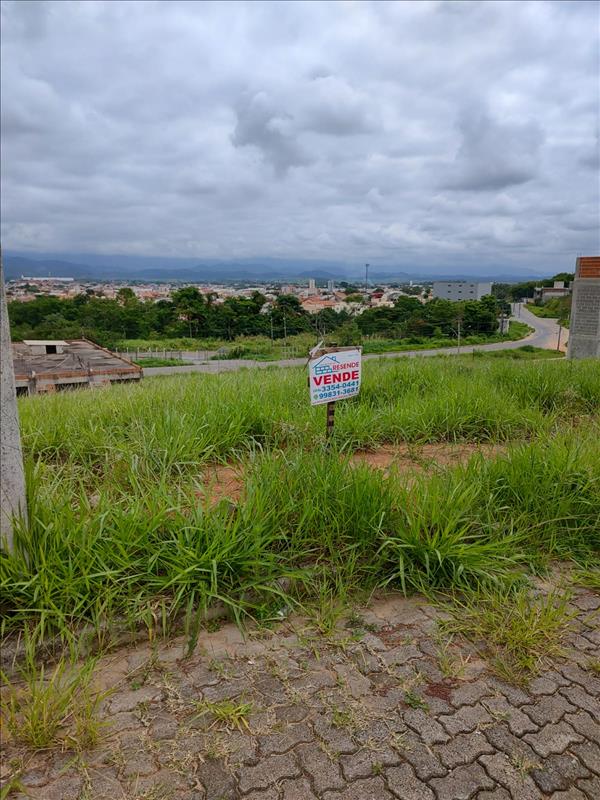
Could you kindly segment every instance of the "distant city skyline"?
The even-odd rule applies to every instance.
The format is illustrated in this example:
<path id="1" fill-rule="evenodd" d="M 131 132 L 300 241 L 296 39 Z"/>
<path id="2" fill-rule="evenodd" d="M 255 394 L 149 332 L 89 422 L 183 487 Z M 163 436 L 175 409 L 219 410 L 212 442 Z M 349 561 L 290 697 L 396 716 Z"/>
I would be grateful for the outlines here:
<path id="1" fill-rule="evenodd" d="M 598 48 L 598 4 L 593 2 L 214 2 L 78 2 L 2 2 L 2 243 L 5 251 L 33 256 L 70 254 L 100 264 L 110 258 L 152 257 L 165 266 L 176 259 L 217 266 L 239 261 L 324 262 L 359 270 L 368 260 L 372 270 L 451 275 L 546 275 L 573 268 L 576 255 L 600 252 Z"/>

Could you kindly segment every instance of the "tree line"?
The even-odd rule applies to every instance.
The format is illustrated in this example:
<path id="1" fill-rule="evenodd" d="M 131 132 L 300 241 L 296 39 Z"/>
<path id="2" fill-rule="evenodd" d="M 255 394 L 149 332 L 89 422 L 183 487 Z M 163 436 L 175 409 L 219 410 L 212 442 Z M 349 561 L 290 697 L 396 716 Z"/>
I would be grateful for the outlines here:
<path id="1" fill-rule="evenodd" d="M 90 290 L 73 298 L 63 299 L 41 294 L 29 302 L 11 301 L 8 306 L 13 340 L 44 338 L 69 339 L 85 337 L 112 349 L 118 341 L 129 339 L 215 338 L 231 341 L 242 335 L 261 335 L 277 339 L 305 332 L 313 332 L 318 336 L 340 330 L 343 338 L 371 335 L 394 339 L 455 336 L 460 321 L 462 335 L 496 333 L 502 302 L 491 295 L 479 301 L 453 302 L 437 298 L 424 304 L 416 297 L 402 296 L 390 307 L 369 308 L 355 318 L 347 311 L 336 312 L 329 307 L 311 315 L 303 309 L 298 298 L 292 295 L 281 295 L 268 305 L 264 294 L 256 291 L 249 297 L 232 297 L 218 303 L 215 294 L 205 294 L 190 285 L 174 291 L 170 300 L 141 301 L 130 288 L 120 288 L 115 299 L 96 295 Z"/>

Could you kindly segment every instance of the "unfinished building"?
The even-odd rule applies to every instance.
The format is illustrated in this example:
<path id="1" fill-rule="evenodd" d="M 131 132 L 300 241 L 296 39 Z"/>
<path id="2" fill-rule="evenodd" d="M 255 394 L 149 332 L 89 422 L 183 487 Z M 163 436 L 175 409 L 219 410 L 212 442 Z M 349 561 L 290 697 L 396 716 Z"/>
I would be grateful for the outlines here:
<path id="1" fill-rule="evenodd" d="M 84 339 L 76 340 L 26 340 L 22 342 L 12 343 L 16 390 L 18 394 L 46 393 L 81 388 L 97 388 L 124 381 L 139 381 L 142 375 L 142 369 L 127 359 Z"/>

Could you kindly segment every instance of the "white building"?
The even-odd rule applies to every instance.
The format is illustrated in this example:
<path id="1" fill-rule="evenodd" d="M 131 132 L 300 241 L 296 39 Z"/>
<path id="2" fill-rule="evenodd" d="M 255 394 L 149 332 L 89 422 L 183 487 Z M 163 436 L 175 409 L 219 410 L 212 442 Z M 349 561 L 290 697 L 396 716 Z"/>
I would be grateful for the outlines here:
<path id="1" fill-rule="evenodd" d="M 446 281 L 435 281 L 433 284 L 433 290 L 432 294 L 433 298 L 439 298 L 453 301 L 468 300 L 479 300 L 483 297 L 492 293 L 492 282 L 486 282 Z"/>

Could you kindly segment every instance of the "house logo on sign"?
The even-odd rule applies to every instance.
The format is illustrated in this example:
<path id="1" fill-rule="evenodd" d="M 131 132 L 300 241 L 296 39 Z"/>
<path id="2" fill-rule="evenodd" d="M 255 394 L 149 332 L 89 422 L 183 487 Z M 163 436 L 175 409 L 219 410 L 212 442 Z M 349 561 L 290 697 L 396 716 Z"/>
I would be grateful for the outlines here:
<path id="1" fill-rule="evenodd" d="M 339 362 L 337 358 L 333 356 L 324 356 L 314 367 L 314 374 L 318 375 L 329 374 L 335 371 L 331 365 L 323 362 L 330 361 L 334 364 L 339 366 Z"/>

